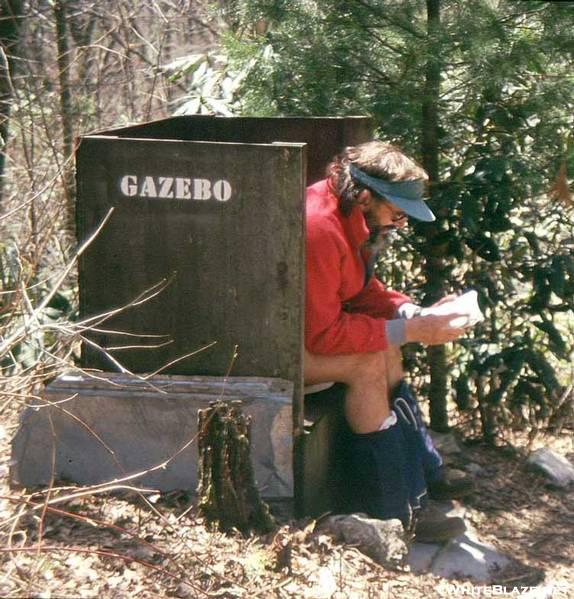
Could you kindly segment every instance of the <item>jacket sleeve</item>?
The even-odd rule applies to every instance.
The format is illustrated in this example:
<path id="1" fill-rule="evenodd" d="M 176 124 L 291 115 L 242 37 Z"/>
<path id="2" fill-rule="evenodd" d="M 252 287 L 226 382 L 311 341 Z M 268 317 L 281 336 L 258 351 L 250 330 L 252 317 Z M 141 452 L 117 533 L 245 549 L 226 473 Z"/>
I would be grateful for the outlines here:
<path id="1" fill-rule="evenodd" d="M 345 310 L 340 294 L 341 284 L 341 269 L 343 261 L 348 258 L 348 250 L 341 241 L 320 227 L 308 227 L 306 251 L 307 274 L 306 283 L 305 344 L 309 352 L 324 354 L 361 353 L 384 350 L 387 346 L 384 318 L 364 313 L 352 313 Z"/>
<path id="2" fill-rule="evenodd" d="M 365 313 L 377 318 L 393 319 L 396 318 L 398 308 L 403 304 L 412 301 L 409 297 L 399 292 L 387 289 L 384 286 L 377 278 L 373 276 L 366 287 L 349 302 L 349 308 L 351 312 L 356 312 Z"/>

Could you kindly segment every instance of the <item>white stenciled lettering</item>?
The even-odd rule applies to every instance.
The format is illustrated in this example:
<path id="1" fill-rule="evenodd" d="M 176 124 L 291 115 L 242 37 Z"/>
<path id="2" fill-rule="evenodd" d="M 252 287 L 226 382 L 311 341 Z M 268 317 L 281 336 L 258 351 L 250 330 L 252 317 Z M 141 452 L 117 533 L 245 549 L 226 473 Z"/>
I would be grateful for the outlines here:
<path id="1" fill-rule="evenodd" d="M 139 195 L 143 197 L 149 197 L 153 198 L 158 197 L 155 182 L 152 176 L 146 176 L 141 186 L 140 190 Z"/>
<path id="2" fill-rule="evenodd" d="M 211 197 L 211 184 L 209 180 L 205 179 L 193 179 L 193 200 L 209 200 Z"/>
<path id="3" fill-rule="evenodd" d="M 225 180 L 219 180 L 214 183 L 213 188 L 213 195 L 216 200 L 224 202 L 229 200 L 232 194 L 232 190 L 231 186 L 229 182 Z"/>
<path id="4" fill-rule="evenodd" d="M 187 178 L 176 178 L 176 199 L 191 199 L 191 179 Z"/>
<path id="5" fill-rule="evenodd" d="M 125 196 L 132 197 L 136 196 L 150 198 L 186 200 L 197 200 L 201 201 L 214 200 L 218 202 L 228 202 L 234 193 L 230 182 L 224 179 L 212 181 L 204 178 L 196 178 L 153 176 L 138 177 L 137 175 L 123 175 L 118 182 L 121 193 Z"/>
<path id="6" fill-rule="evenodd" d="M 133 196 L 137 195 L 137 177 L 133 175 L 126 175 L 121 178 L 120 184 L 120 188 L 122 193 L 127 196 Z"/>
<path id="7" fill-rule="evenodd" d="M 159 177 L 159 185 L 160 183 L 159 196 L 161 198 L 174 198 L 173 185 L 174 180 L 173 177 Z"/>

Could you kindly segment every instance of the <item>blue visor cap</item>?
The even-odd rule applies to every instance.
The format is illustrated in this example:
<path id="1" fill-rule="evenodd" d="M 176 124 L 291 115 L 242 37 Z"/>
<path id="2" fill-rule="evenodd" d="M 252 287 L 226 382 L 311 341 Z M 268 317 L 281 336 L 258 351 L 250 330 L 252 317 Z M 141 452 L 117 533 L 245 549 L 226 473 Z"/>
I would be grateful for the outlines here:
<path id="1" fill-rule="evenodd" d="M 423 198 L 423 194 L 424 184 L 422 179 L 415 179 L 403 181 L 391 182 L 375 177 L 369 175 L 352 164 L 350 164 L 350 173 L 352 178 L 372 191 L 379 196 L 387 200 L 408 215 L 422 221 L 431 222 L 437 219 L 429 208 Z"/>

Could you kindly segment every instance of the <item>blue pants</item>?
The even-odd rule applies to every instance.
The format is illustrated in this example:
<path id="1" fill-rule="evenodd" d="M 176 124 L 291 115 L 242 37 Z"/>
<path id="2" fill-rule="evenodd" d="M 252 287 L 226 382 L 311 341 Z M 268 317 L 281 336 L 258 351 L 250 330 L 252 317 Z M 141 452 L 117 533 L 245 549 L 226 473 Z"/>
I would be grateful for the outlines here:
<path id="1" fill-rule="evenodd" d="M 422 463 L 426 482 L 432 482 L 440 478 L 443 464 L 442 458 L 435 447 L 431 437 L 425 425 L 417 403 L 408 384 L 403 379 L 394 390 L 392 394 L 392 407 L 396 414 L 400 425 L 404 433 L 412 437 L 412 441 L 418 448 L 417 453 Z"/>

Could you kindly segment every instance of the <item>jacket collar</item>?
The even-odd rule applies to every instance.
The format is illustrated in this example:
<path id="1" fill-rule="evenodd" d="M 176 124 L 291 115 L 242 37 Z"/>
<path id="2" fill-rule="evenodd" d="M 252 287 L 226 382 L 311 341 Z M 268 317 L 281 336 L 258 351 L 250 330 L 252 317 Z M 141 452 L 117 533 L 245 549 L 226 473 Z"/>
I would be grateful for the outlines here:
<path id="1" fill-rule="evenodd" d="M 342 214 L 338 207 L 338 200 L 327 183 L 328 192 L 332 202 L 336 207 L 336 214 L 340 221 L 346 236 L 354 248 L 360 249 L 368 239 L 370 233 L 363 213 L 358 206 L 353 206 L 351 213 L 347 216 Z"/>

